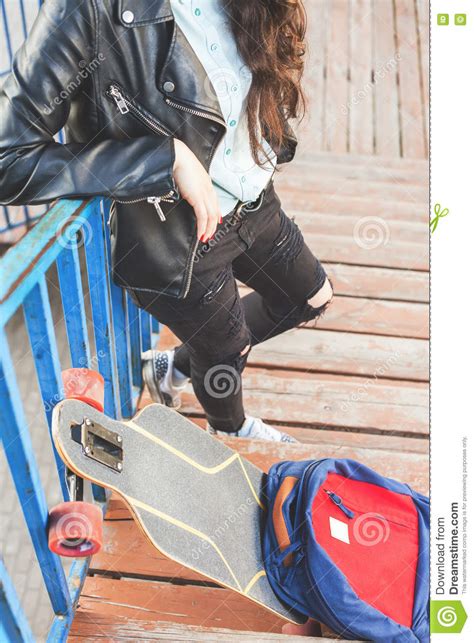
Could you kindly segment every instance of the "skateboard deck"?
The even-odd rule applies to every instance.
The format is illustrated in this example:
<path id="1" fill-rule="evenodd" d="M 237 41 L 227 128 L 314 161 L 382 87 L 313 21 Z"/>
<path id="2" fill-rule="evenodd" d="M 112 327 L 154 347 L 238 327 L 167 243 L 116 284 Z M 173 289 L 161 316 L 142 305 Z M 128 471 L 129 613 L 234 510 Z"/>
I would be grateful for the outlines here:
<path id="1" fill-rule="evenodd" d="M 125 500 L 138 524 L 151 543 L 165 556 L 250 599 L 291 622 L 300 623 L 305 620 L 282 603 L 273 592 L 266 576 L 262 559 L 261 532 L 266 511 L 263 490 L 265 474 L 234 451 L 171 409 L 158 404 L 148 405 L 129 421 L 115 421 L 82 401 L 66 398 L 55 407 L 53 418 L 53 438 L 59 454 L 69 468 L 83 478 L 115 491 Z"/>

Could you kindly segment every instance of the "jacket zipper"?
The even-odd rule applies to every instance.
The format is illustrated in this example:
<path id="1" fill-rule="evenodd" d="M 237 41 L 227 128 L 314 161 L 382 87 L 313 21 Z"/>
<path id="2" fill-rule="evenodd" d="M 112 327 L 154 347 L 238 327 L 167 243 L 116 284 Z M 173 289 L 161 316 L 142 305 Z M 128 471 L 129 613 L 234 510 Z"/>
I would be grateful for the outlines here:
<path id="1" fill-rule="evenodd" d="M 171 136 L 171 133 L 152 118 L 143 114 L 139 108 L 135 104 L 122 90 L 117 84 L 111 84 L 107 91 L 107 95 L 112 98 L 121 114 L 131 114 L 146 125 L 151 130 L 162 135 Z M 162 201 L 173 202 L 172 198 L 176 193 L 172 190 L 163 195 L 127 200 L 114 199 L 119 203 L 130 204 L 146 201 L 154 206 L 159 217 L 162 222 L 166 222 L 166 217 L 160 204 Z"/>
<path id="2" fill-rule="evenodd" d="M 173 101 L 167 97 L 165 97 L 165 101 L 169 106 L 201 118 L 209 119 L 221 125 L 227 129 L 225 122 L 220 118 L 207 112 L 188 107 Z M 193 265 L 192 263 L 186 280 L 184 293 L 183 297 L 186 297 L 189 291 L 191 281 L 193 272 Z M 193 258 L 194 258 L 199 242 L 196 238 L 192 253 Z M 210 166 L 218 145 L 216 145 L 212 153 L 209 164 Z"/>
<path id="3" fill-rule="evenodd" d="M 130 113 L 139 120 L 143 122 L 147 126 L 154 131 L 160 134 L 168 136 L 172 136 L 172 133 L 157 121 L 150 116 L 144 114 L 130 97 L 124 93 L 122 89 L 116 84 L 111 84 L 107 91 L 108 95 L 112 98 L 121 114 L 125 114 Z"/>
<path id="4" fill-rule="evenodd" d="M 165 102 L 170 106 L 174 108 L 179 109 L 186 112 L 198 117 L 205 118 L 212 120 L 222 125 L 226 128 L 226 123 L 220 118 L 214 115 L 207 112 L 194 109 L 175 102 L 165 96 Z"/>

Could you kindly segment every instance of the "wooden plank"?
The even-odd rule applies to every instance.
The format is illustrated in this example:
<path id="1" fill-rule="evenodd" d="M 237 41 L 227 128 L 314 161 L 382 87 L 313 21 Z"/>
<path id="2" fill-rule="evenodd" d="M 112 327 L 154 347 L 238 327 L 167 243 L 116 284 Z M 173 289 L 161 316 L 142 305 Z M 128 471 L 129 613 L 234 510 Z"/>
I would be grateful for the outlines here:
<path id="1" fill-rule="evenodd" d="M 267 371 L 256 368 L 247 368 L 244 374 L 245 407 L 248 414 L 262 418 L 272 424 L 304 426 L 315 428 L 357 430 L 403 434 L 427 435 L 429 431 L 428 403 L 428 387 L 376 379 L 365 379 L 277 370 Z M 185 395 L 182 411 L 189 414 L 202 415 L 202 408 L 193 395 Z"/>
<path id="2" fill-rule="evenodd" d="M 404 380 L 424 382 L 428 381 L 428 342 L 425 340 L 344 333 L 322 330 L 315 331 L 307 328 L 299 328 L 288 331 L 283 335 L 268 340 L 252 349 L 249 359 L 249 365 L 262 368 L 280 369 L 283 364 L 290 371 L 300 370 L 310 373 L 328 373 L 396 380 Z M 167 329 L 163 329 L 161 336 L 160 347 L 164 350 L 180 344 L 177 338 Z"/>
<path id="3" fill-rule="evenodd" d="M 420 72 L 418 52 L 418 39 L 416 25 L 414 0 L 398 0 L 395 4 L 395 22 L 397 37 L 397 48 L 401 61 L 399 68 L 400 109 L 402 142 L 402 155 L 408 158 L 412 157 L 423 158 L 427 156 L 423 115 Z"/>
<path id="4" fill-rule="evenodd" d="M 348 107 L 349 115 L 349 148 L 352 153 L 371 154 L 374 148 L 373 113 L 373 96 L 374 86 L 372 80 L 372 31 L 373 25 L 371 0 L 354 0 L 349 4 L 350 10 L 349 54 L 350 62 L 350 83 Z"/>
<path id="5" fill-rule="evenodd" d="M 341 263 L 388 268 L 429 271 L 429 244 L 401 241 L 391 238 L 389 223 L 378 217 L 361 217 L 354 227 L 352 237 L 335 235 L 319 234 L 305 234 L 305 241 L 321 262 Z"/>
<path id="6" fill-rule="evenodd" d="M 429 339 L 429 304 L 383 301 L 374 299 L 356 298 L 336 295 L 333 299 L 331 304 L 316 324 L 312 321 L 302 325 L 302 327 L 360 333 L 369 333 L 379 335 L 426 339 Z M 242 297 L 252 291 L 249 287 L 242 286 L 238 289 Z"/>
<path id="7" fill-rule="evenodd" d="M 380 159 L 380 165 L 375 166 L 366 162 L 367 156 L 356 156 L 354 157 L 360 159 L 358 163 L 351 162 L 343 163 L 343 161 L 333 163 L 324 157 L 319 157 L 315 160 L 307 160 L 298 155 L 294 161 L 281 167 L 277 176 L 277 180 L 280 175 L 287 177 L 297 177 L 301 174 L 313 174 L 320 178 L 340 178 L 364 181 L 414 185 L 427 187 L 429 179 L 427 163 L 418 169 L 411 169 L 382 164 L 384 159 Z M 354 155 L 347 155 L 347 159 L 353 159 Z"/>
<path id="8" fill-rule="evenodd" d="M 305 117 L 302 122 L 298 125 L 297 130 L 300 141 L 304 141 L 304 146 L 310 144 L 312 148 L 318 150 L 322 150 L 325 125 L 325 66 L 327 46 L 328 46 L 326 25 L 329 0 L 313 0 L 305 5 L 308 20 L 307 39 L 307 50 L 303 82 L 307 101 Z"/>
<path id="9" fill-rule="evenodd" d="M 380 371 L 384 371 L 383 376 L 393 379 L 405 379 L 415 381 L 428 381 L 428 344 L 425 340 L 382 337 L 373 335 L 361 335 L 321 330 L 316 332 L 305 328 L 291 330 L 284 334 L 284 342 L 280 336 L 270 339 L 254 348 L 251 353 L 248 363 L 261 367 L 277 368 L 284 364 L 291 369 L 299 369 L 311 372 L 320 372 L 346 374 L 373 377 Z"/>
<path id="10" fill-rule="evenodd" d="M 315 452 L 314 446 L 296 444 L 288 445 L 282 443 L 231 438 L 226 438 L 223 442 L 240 452 L 242 456 L 247 458 L 266 471 L 270 463 L 274 463 L 284 460 L 298 460 L 311 459 L 317 457 L 318 459 L 335 457 L 342 458 L 350 458 L 367 465 L 384 475 L 405 482 L 422 493 L 427 493 L 429 486 L 429 458 L 418 454 L 406 453 L 400 453 L 395 458 L 393 453 L 376 450 L 369 450 L 345 447 L 339 447 L 335 445 L 322 446 Z"/>
<path id="11" fill-rule="evenodd" d="M 341 295 L 396 300 L 402 300 L 427 303 L 429 299 L 429 277 L 428 273 L 380 268 L 364 267 L 333 263 L 335 264 L 326 263 L 324 267 L 333 283 L 335 292 Z"/>
<path id="12" fill-rule="evenodd" d="M 212 628 L 159 621 L 151 618 L 125 618 L 118 614 L 113 615 L 105 614 L 91 614 L 80 608 L 77 614 L 72 633 L 68 638 L 69 643 L 78 643 L 85 640 L 89 642 L 112 643 L 116 641 L 175 641 L 200 641 L 220 643 L 243 643 L 254 641 L 260 643 L 271 643 L 278 641 L 285 643 L 311 642 L 318 643 L 333 643 L 334 639 L 308 636 L 303 639 L 299 636 L 276 633 L 253 632 L 223 628 Z"/>
<path id="13" fill-rule="evenodd" d="M 300 212 L 291 210 L 291 214 L 304 233 L 323 234 L 352 237 L 356 228 L 360 225 L 361 217 L 348 214 L 330 214 L 318 212 Z M 389 233 L 391 238 L 397 241 L 405 241 L 425 244 L 427 247 L 429 243 L 429 228 L 425 223 L 416 221 L 410 222 L 406 221 L 402 222 L 389 220 L 385 217 L 379 217 L 387 223 L 380 223 L 384 228 L 388 226 Z"/>
<path id="14" fill-rule="evenodd" d="M 429 0 L 416 0 L 416 4 L 418 23 L 418 37 L 419 53 L 421 69 L 422 99 L 424 123 L 425 127 L 425 136 L 427 148 L 429 144 L 429 113 L 430 107 L 429 84 L 430 75 L 429 60 L 430 21 L 430 5 Z"/>
<path id="15" fill-rule="evenodd" d="M 298 152 L 297 161 L 301 160 L 318 163 L 323 163 L 329 166 L 354 166 L 358 167 L 391 169 L 406 173 L 413 173 L 416 175 L 427 171 L 428 164 L 427 160 L 419 158 L 403 158 L 388 156 L 381 157 L 373 155 L 365 155 L 320 151 L 307 148 L 303 149 L 298 147 Z"/>
<path id="16" fill-rule="evenodd" d="M 420 186 L 408 183 L 401 184 L 391 181 L 385 182 L 366 179 L 358 179 L 335 177 L 320 175 L 315 168 L 308 167 L 292 169 L 290 164 L 287 169 L 285 168 L 277 175 L 276 184 L 278 190 L 284 189 L 301 191 L 310 194 L 317 192 L 325 194 L 334 194 L 339 196 L 371 198 L 381 201 L 395 201 L 405 203 L 427 204 L 429 193 L 427 184 Z"/>
<path id="17" fill-rule="evenodd" d="M 201 575 L 165 557 L 153 547 L 145 537 L 132 518 L 128 509 L 121 499 L 117 499 L 108 512 L 108 519 L 103 522 L 104 544 L 101 550 L 92 559 L 89 573 L 106 572 L 111 575 L 138 577 L 146 576 L 158 580 L 167 580 L 174 582 L 179 579 L 206 583 L 207 579 Z"/>
<path id="18" fill-rule="evenodd" d="M 324 193 L 314 190 L 309 198 L 308 192 L 284 187 L 278 187 L 278 194 L 283 203 L 283 207 L 289 206 L 294 210 L 311 212 L 318 211 L 330 214 L 358 214 L 364 217 L 375 216 L 392 220 L 407 221 L 425 221 L 428 226 L 429 212 L 428 204 L 420 203 L 413 203 L 370 198 L 362 196 L 350 196 L 333 193 Z"/>
<path id="19" fill-rule="evenodd" d="M 398 105 L 399 101 L 397 78 L 397 69 L 402 62 L 396 49 L 393 4 L 392 0 L 378 0 L 374 4 L 374 68 L 375 86 L 374 90 L 375 106 L 375 150 L 377 155 L 392 156 L 401 156 L 401 137 Z"/>
<path id="20" fill-rule="evenodd" d="M 348 77 L 349 59 L 348 44 L 349 22 L 349 3 L 345 0 L 332 0 L 329 5 L 328 20 L 326 27 L 328 35 L 328 43 L 326 63 L 327 70 L 325 111 L 326 115 L 326 128 L 324 134 L 324 149 L 330 151 L 341 153 L 348 152 L 348 116 L 344 109 L 348 99 Z"/>
<path id="21" fill-rule="evenodd" d="M 197 625 L 203 627 L 220 627 L 255 632 L 280 632 L 285 621 L 237 593 L 226 589 L 186 585 L 176 585 L 151 581 L 144 582 L 128 579 L 116 580 L 98 576 L 87 578 L 81 597 L 81 612 L 95 619 L 99 615 L 115 618 L 117 612 L 125 619 L 142 617 L 187 625 Z M 71 635 L 75 634 L 74 624 Z"/>

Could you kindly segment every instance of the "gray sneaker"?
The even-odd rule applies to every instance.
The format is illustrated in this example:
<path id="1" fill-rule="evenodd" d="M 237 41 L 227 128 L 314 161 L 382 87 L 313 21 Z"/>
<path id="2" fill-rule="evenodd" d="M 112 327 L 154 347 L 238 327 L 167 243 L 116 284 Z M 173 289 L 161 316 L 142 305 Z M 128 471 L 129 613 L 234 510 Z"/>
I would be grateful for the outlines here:
<path id="1" fill-rule="evenodd" d="M 186 387 L 189 380 L 185 381 L 177 387 L 173 382 L 173 372 L 174 350 L 163 351 L 151 350 L 142 353 L 142 368 L 143 378 L 146 385 L 154 402 L 161 403 L 176 410 L 180 408 L 181 404 L 181 394 Z"/>
<path id="2" fill-rule="evenodd" d="M 282 432 L 267 424 L 261 419 L 248 416 L 239 431 L 230 433 L 216 430 L 209 424 L 207 426 L 207 430 L 210 434 L 223 436 L 228 435 L 249 439 L 255 439 L 288 443 L 297 443 L 298 441 L 286 433 Z"/>

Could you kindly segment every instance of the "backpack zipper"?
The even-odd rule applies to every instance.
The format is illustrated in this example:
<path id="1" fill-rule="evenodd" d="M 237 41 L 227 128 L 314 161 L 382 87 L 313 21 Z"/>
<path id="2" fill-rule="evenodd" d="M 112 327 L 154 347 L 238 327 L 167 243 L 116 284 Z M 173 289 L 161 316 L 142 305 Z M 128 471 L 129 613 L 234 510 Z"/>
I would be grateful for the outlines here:
<path id="1" fill-rule="evenodd" d="M 336 494 L 330 490 L 324 489 L 325 492 L 334 504 L 339 507 L 339 508 L 348 518 L 353 519 L 354 517 L 354 513 L 344 505 L 342 499 Z"/>

